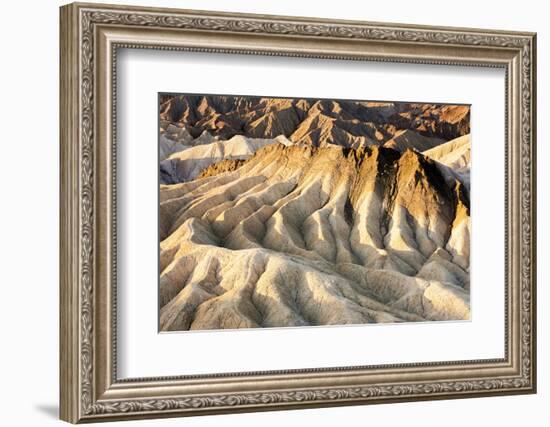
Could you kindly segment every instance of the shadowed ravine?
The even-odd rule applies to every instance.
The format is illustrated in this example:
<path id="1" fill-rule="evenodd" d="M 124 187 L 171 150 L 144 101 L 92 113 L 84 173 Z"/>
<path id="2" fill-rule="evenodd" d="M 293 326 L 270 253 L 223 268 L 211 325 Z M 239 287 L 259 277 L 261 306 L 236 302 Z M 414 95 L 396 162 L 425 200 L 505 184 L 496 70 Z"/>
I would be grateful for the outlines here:
<path id="1" fill-rule="evenodd" d="M 193 149 L 204 149 L 200 145 L 177 153 L 160 166 L 169 184 L 160 186 L 160 325 L 162 330 L 212 329 L 348 324 L 435 320 L 461 320 L 470 318 L 469 291 L 469 136 L 464 136 L 442 144 L 420 145 L 427 151 L 411 150 L 394 138 L 392 144 L 343 145 L 291 142 L 283 135 L 272 140 L 253 140 L 229 134 L 237 143 L 216 147 L 215 161 L 211 160 L 192 170 Z M 306 126 L 292 118 L 297 112 L 292 104 L 288 120 L 293 126 Z M 276 125 L 263 116 L 268 129 Z M 291 131 L 287 129 L 274 129 L 276 135 Z M 174 116 L 185 114 L 184 107 L 175 112 Z M 236 155 L 226 155 L 227 150 L 235 150 Z M 195 125 L 198 135 L 205 129 Z"/>

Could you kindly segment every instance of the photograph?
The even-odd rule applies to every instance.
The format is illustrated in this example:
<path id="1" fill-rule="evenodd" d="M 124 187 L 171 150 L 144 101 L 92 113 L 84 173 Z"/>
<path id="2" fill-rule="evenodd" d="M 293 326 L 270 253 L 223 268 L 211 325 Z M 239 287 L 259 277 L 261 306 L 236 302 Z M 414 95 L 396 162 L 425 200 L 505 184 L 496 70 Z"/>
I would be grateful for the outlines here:
<path id="1" fill-rule="evenodd" d="M 38 165 L 25 175 L 16 155 L 7 155 L 14 167 L 5 181 L 16 196 L 5 198 L 24 226 L 4 220 L 19 245 L 13 246 L 19 266 L 5 288 L 28 289 L 18 285 L 27 273 L 36 273 L 33 316 L 21 316 L 20 294 L 11 298 L 7 318 L 29 320 L 30 331 L 50 349 L 57 338 L 60 349 L 29 365 L 29 387 L 14 376 L 14 389 L 35 393 L 37 406 L 27 425 L 44 425 L 45 414 L 58 402 L 59 419 L 72 423 L 133 421 L 158 425 L 161 418 L 203 416 L 208 424 L 234 416 L 237 424 L 268 425 L 332 425 L 346 420 L 345 406 L 368 405 L 368 420 L 393 425 L 405 420 L 445 419 L 462 404 L 463 414 L 498 414 L 497 423 L 513 427 L 541 419 L 540 351 L 548 347 L 537 332 L 547 311 L 537 308 L 542 300 L 538 257 L 547 241 L 537 196 L 544 168 L 536 167 L 546 144 L 537 144 L 537 118 L 548 115 L 536 107 L 539 68 L 548 62 L 539 52 L 543 16 L 529 0 L 524 8 L 499 5 L 500 23 L 495 24 L 494 4 L 432 10 L 429 14 L 402 1 L 376 16 L 361 2 L 316 2 L 315 10 L 297 1 L 231 3 L 203 1 L 180 5 L 66 4 L 47 19 L 44 4 L 28 15 L 35 29 L 50 27 L 28 56 L 13 42 L 18 63 L 51 65 L 47 80 L 5 78 L 16 99 L 8 107 L 9 141 L 18 142 L 29 100 L 53 100 L 33 118 L 33 128 L 44 130 L 26 159 Z M 58 209 L 48 209 L 58 225 L 38 227 L 57 238 L 39 248 L 38 267 L 29 269 L 28 239 L 21 239 L 21 230 L 33 230 L 47 207 L 39 198 L 56 201 L 45 188 L 41 179 L 57 165 Z M 336 413 L 330 420 L 325 409 L 319 420 L 290 420 L 284 413 L 318 415 L 328 406 Z M 41 285 L 47 267 L 59 275 L 57 292 Z M 18 339 L 29 344 L 16 355 L 34 355 L 41 342 Z M 51 336 L 36 331 L 46 318 L 55 328 Z M 57 150 L 41 137 L 60 133 Z M 31 414 L 26 404 L 10 412 Z M 40 377 L 60 373 L 53 383 Z M 22 335 L 19 326 L 7 330 Z M 53 389 L 51 402 L 43 399 Z"/>
<path id="2" fill-rule="evenodd" d="M 470 152 L 470 105 L 395 101 L 173 93 L 158 93 L 159 229 L 159 332 L 228 329 L 298 327 L 470 320 Z"/>

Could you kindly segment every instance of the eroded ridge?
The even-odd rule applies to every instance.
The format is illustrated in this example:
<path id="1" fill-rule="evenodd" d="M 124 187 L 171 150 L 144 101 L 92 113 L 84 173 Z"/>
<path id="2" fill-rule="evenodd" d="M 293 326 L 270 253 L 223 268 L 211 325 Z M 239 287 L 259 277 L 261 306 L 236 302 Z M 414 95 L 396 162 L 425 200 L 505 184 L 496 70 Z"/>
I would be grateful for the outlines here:
<path id="1" fill-rule="evenodd" d="M 469 319 L 469 245 L 470 227 L 469 204 L 469 156 L 460 140 L 434 153 L 435 160 L 415 150 L 376 144 L 355 148 L 331 145 L 288 144 L 287 139 L 260 146 L 248 159 L 225 159 L 223 164 L 206 167 L 194 180 L 171 185 L 161 185 L 160 324 L 162 330 L 219 329 Z"/>

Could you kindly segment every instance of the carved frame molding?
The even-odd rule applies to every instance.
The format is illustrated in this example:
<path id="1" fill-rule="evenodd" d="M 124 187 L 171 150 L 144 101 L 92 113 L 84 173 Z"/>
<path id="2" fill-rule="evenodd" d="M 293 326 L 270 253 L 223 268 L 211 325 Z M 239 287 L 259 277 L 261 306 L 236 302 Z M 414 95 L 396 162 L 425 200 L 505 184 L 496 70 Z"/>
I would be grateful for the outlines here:
<path id="1" fill-rule="evenodd" d="M 61 317 L 61 419 L 74 422 L 338 405 L 534 392 L 536 383 L 535 296 L 536 199 L 535 174 L 535 34 L 342 21 L 84 4 L 71 4 L 61 8 Z M 504 67 L 507 73 L 507 206 L 507 253 L 506 358 L 495 360 L 287 371 L 119 381 L 116 375 L 116 286 L 103 284 L 108 276 L 116 282 L 116 237 L 113 224 L 116 220 L 114 175 L 116 160 L 113 149 L 116 120 L 116 50 L 121 47 L 332 58 L 457 65 Z M 273 387 L 254 387 L 254 381 L 272 375 Z M 210 387 L 208 392 L 195 393 L 192 387 L 201 383 Z M 193 39 L 179 43 L 180 36 Z M 167 35 L 168 44 L 158 41 Z M 293 385 L 284 387 L 290 379 Z M 197 41 L 207 39 L 206 45 Z"/>

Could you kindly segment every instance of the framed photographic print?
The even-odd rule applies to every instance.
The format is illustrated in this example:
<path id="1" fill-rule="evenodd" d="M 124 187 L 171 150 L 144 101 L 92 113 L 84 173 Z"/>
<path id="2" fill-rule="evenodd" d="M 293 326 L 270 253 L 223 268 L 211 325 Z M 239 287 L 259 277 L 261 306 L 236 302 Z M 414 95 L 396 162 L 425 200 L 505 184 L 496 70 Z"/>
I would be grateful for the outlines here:
<path id="1" fill-rule="evenodd" d="M 536 331 L 535 34 L 529 33 L 88 4 L 73 4 L 61 7 L 61 418 L 72 423 L 84 422 L 527 393 L 536 391 Z"/>

